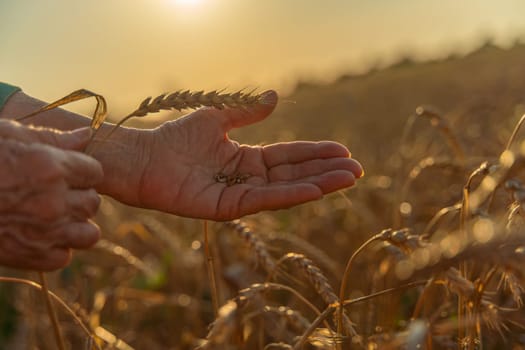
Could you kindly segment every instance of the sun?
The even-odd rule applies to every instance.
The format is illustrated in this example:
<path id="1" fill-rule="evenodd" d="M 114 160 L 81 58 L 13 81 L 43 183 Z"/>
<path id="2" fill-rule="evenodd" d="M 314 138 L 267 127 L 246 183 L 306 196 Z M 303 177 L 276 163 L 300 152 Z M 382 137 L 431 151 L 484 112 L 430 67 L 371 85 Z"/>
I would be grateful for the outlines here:
<path id="1" fill-rule="evenodd" d="M 209 15 L 213 12 L 211 6 L 207 6 L 213 1 L 207 0 L 165 0 L 165 3 L 170 5 L 171 10 L 170 13 L 176 12 L 177 17 L 172 19 L 176 19 L 178 23 L 191 23 L 197 21 L 202 21 L 205 17 Z"/>

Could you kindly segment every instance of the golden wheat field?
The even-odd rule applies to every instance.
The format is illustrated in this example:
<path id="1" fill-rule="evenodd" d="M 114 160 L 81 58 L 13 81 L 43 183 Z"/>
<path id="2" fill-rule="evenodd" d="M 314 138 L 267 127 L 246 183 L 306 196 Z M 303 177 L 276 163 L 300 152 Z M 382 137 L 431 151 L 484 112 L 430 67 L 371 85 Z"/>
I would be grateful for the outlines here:
<path id="1" fill-rule="evenodd" d="M 290 95 L 282 97 L 275 113 L 263 123 L 230 133 L 231 137 L 245 143 L 268 143 L 298 139 L 332 139 L 346 144 L 365 169 L 365 176 L 355 187 L 291 209 L 257 214 L 231 222 L 219 223 L 180 218 L 156 212 L 127 207 L 105 197 L 95 221 L 102 227 L 103 239 L 91 250 L 76 253 L 70 267 L 46 275 L 59 327 L 66 349 L 376 349 L 525 349 L 525 205 L 525 131 L 520 128 L 525 109 L 525 45 L 519 43 L 505 50 L 487 43 L 466 56 L 427 62 L 414 62 L 407 58 L 388 68 L 341 77 L 327 86 L 302 81 Z M 6 349 L 56 349 L 56 341 L 36 274 L 0 268 L 0 347 Z"/>

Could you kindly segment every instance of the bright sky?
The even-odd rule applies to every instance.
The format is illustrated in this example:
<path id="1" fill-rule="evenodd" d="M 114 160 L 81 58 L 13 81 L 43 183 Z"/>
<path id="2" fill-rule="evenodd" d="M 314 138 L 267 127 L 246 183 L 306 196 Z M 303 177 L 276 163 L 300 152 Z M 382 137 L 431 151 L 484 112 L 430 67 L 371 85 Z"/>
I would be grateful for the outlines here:
<path id="1" fill-rule="evenodd" d="M 465 52 L 475 47 L 480 38 L 493 37 L 504 46 L 518 37 L 525 37 L 525 1 L 518 0 L 220 0 L 0 0 L 0 79 L 20 86 L 31 95 L 50 101 L 79 88 L 86 88 L 106 96 L 111 111 L 121 114 L 133 109 L 144 97 L 182 88 L 199 89 L 273 88 L 286 93 L 298 79 L 330 80 L 342 72 L 355 71 L 377 62 L 387 63 L 404 53 L 414 53 L 421 57 L 445 56 L 452 52 Z"/>

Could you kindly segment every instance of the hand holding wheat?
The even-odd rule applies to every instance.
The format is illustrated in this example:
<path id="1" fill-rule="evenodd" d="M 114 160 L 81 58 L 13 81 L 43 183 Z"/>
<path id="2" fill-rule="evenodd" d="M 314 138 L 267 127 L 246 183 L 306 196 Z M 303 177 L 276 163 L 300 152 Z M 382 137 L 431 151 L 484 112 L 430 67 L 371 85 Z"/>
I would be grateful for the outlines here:
<path id="1" fill-rule="evenodd" d="M 0 183 L 0 264 L 14 267 L 43 270 L 53 270 L 67 265 L 71 257 L 71 249 L 89 248 L 97 241 L 100 234 L 98 226 L 89 220 L 96 212 L 100 201 L 98 195 L 92 187 L 103 179 L 101 165 L 95 160 L 77 151 L 81 150 L 88 144 L 91 134 L 89 129 L 81 129 L 66 133 L 48 129 L 27 127 L 12 121 L 0 120 Z"/>
<path id="2" fill-rule="evenodd" d="M 358 162 L 350 158 L 348 150 L 343 146 L 334 142 L 299 142 L 281 143 L 265 146 L 240 145 L 226 136 L 229 130 L 260 121 L 267 117 L 273 110 L 277 101 L 276 93 L 271 91 L 262 95 L 261 103 L 243 108 L 204 108 L 150 131 L 120 128 L 107 142 L 114 142 L 104 147 L 96 147 L 95 157 L 102 162 L 106 176 L 101 191 L 132 205 L 155 209 L 190 217 L 224 220 L 235 218 L 260 211 L 285 208 L 319 198 L 324 194 L 353 185 L 356 178 L 361 177 L 362 169 Z M 242 181 L 231 186 L 216 179 L 217 174 L 228 176 L 242 176 Z"/>

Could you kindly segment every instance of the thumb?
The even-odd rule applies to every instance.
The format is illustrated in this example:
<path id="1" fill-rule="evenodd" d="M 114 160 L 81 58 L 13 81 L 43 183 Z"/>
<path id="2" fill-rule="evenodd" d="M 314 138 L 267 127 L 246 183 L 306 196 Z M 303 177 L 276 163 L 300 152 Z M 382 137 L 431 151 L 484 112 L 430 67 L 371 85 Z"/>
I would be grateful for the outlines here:
<path id="1" fill-rule="evenodd" d="M 55 142 L 54 146 L 60 148 L 69 150 L 82 151 L 87 147 L 91 139 L 93 132 L 92 127 L 83 127 L 75 130 L 65 132 L 57 133 L 55 137 Z"/>
<path id="2" fill-rule="evenodd" d="M 226 132 L 233 128 L 237 128 L 258 122 L 270 115 L 275 108 L 278 98 L 277 92 L 269 90 L 261 94 L 260 100 L 257 104 L 244 108 L 229 108 L 222 110 L 216 112 L 223 126 L 224 131 Z"/>
<path id="3" fill-rule="evenodd" d="M 85 127 L 70 131 L 65 132 L 55 129 L 43 127 L 37 127 L 24 125 L 12 120 L 0 120 L 0 138 L 4 138 L 26 143 L 42 143 L 64 149 L 82 151 L 88 144 L 92 135 L 92 131 L 90 127 Z"/>

